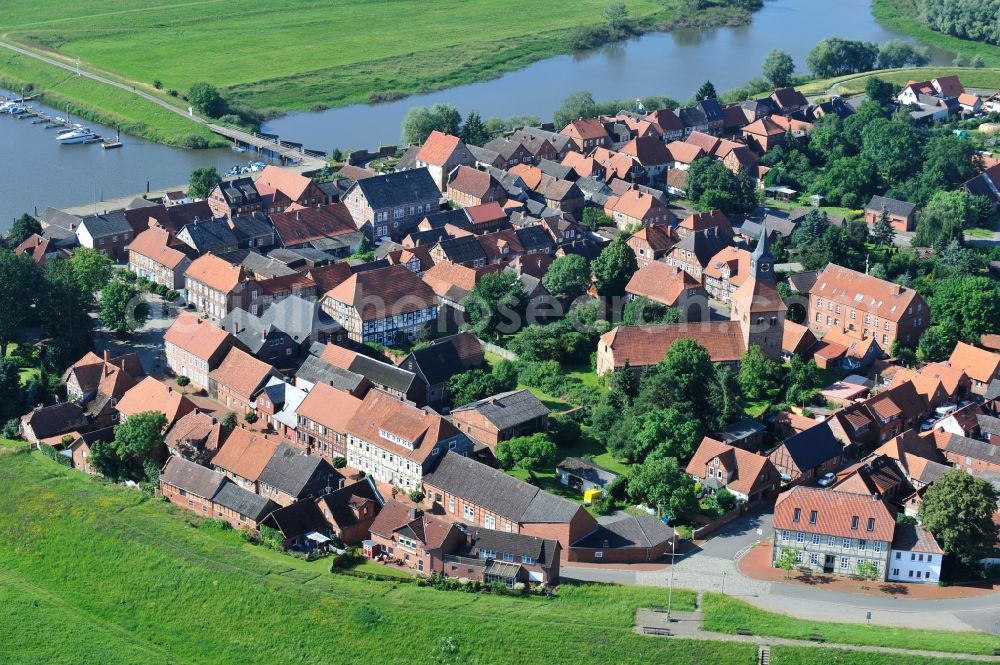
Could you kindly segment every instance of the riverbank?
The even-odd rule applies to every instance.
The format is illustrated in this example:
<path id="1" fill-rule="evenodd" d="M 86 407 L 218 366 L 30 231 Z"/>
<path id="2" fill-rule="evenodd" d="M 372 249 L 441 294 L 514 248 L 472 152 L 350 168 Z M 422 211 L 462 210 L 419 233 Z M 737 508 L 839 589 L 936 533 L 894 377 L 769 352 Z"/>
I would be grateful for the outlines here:
<path id="1" fill-rule="evenodd" d="M 809 96 L 825 96 L 830 93 L 842 96 L 849 96 L 863 93 L 868 79 L 876 77 L 901 87 L 911 80 L 929 80 L 933 78 L 954 75 L 958 76 L 966 89 L 1000 89 L 1000 67 L 973 68 L 967 67 L 922 67 L 879 70 L 825 79 L 815 79 L 797 86 L 798 90 Z"/>
<path id="2" fill-rule="evenodd" d="M 877 21 L 888 29 L 900 32 L 926 44 L 959 54 L 967 61 L 977 56 L 981 57 L 987 67 L 1000 67 L 1000 47 L 980 42 L 961 39 L 932 30 L 922 23 L 918 17 L 920 12 L 917 0 L 873 0 L 872 12 Z"/>

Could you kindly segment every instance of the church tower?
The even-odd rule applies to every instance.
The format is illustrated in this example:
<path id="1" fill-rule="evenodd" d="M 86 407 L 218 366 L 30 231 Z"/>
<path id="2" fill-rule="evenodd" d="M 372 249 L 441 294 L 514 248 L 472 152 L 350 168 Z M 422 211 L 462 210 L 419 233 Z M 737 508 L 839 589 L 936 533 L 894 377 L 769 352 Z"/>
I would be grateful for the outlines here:
<path id="1" fill-rule="evenodd" d="M 785 315 L 787 309 L 775 287 L 774 257 L 771 252 L 768 231 L 765 224 L 756 247 L 751 256 L 748 279 L 732 294 L 730 319 L 739 323 L 745 347 L 756 345 L 760 347 L 765 356 L 780 362 L 782 354 L 782 344 Z"/>

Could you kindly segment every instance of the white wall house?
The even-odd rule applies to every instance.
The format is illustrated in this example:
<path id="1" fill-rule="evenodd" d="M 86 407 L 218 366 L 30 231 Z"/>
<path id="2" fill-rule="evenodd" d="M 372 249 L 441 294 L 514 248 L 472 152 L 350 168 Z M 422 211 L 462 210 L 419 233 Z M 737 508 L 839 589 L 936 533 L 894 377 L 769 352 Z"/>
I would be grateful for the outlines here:
<path id="1" fill-rule="evenodd" d="M 917 525 L 897 525 L 887 566 L 887 581 L 919 583 L 936 584 L 940 582 L 944 553 L 931 534 Z"/>

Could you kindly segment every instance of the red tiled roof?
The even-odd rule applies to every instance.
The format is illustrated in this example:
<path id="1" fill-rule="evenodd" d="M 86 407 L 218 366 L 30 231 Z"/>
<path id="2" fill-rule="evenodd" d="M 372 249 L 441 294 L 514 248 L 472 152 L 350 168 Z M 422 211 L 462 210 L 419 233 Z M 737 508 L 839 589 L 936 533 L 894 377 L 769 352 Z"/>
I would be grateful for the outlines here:
<path id="1" fill-rule="evenodd" d="M 832 300 L 880 318 L 898 322 L 908 315 L 907 310 L 918 301 L 922 303 L 916 291 L 863 273 L 830 263 L 819 274 L 810 295 Z"/>
<path id="2" fill-rule="evenodd" d="M 157 227 L 150 227 L 135 236 L 129 244 L 129 250 L 148 258 L 155 262 L 172 270 L 177 268 L 187 257 L 185 253 L 170 246 L 171 235 L 165 230 Z"/>
<path id="3" fill-rule="evenodd" d="M 349 210 L 343 203 L 334 203 L 317 207 L 302 207 L 284 212 L 271 214 L 270 219 L 283 246 L 293 246 L 324 238 L 330 238 L 354 232 L 358 230 Z"/>
<path id="4" fill-rule="evenodd" d="M 744 134 L 751 134 L 755 136 L 762 136 L 767 137 L 783 135 L 787 130 L 780 126 L 768 117 L 764 117 L 759 119 L 743 128 Z"/>
<path id="5" fill-rule="evenodd" d="M 831 536 L 887 542 L 892 542 L 895 528 L 895 517 L 883 501 L 872 500 L 871 496 L 803 486 L 797 486 L 780 495 L 775 505 L 773 522 L 775 530 L 784 530 Z M 816 511 L 815 524 L 811 524 L 811 511 Z M 799 521 L 794 521 L 795 508 L 799 509 Z M 852 529 L 853 517 L 858 517 L 856 528 Z M 873 530 L 868 530 L 869 520 L 873 520 Z"/>
<path id="6" fill-rule="evenodd" d="M 720 210 L 716 209 L 711 211 L 692 214 L 682 220 L 677 226 L 693 231 L 699 231 L 714 228 L 716 228 L 730 236 L 734 235 L 731 224 L 726 215 Z"/>
<path id="7" fill-rule="evenodd" d="M 681 141 L 674 141 L 667 145 L 667 147 L 674 161 L 686 164 L 690 164 L 700 157 L 706 155 L 705 150 L 699 146 L 694 144 Z"/>
<path id="8" fill-rule="evenodd" d="M 662 360 L 673 343 L 680 339 L 693 339 L 707 349 L 713 362 L 737 362 L 746 351 L 739 322 L 731 321 L 674 324 L 661 324 L 638 326 L 619 326 L 601 336 L 601 343 L 613 351 L 615 368 L 621 367 L 627 358 L 631 367 L 652 365 Z"/>
<path id="9" fill-rule="evenodd" d="M 431 165 L 439 166 L 443 166 L 462 142 L 458 137 L 433 130 L 415 157 L 417 161 Z"/>
<path id="10" fill-rule="evenodd" d="M 470 220 L 473 225 L 480 225 L 507 219 L 507 214 L 499 203 L 494 201 L 464 208 Z"/>
<path id="11" fill-rule="evenodd" d="M 435 304 L 434 292 L 420 278 L 403 266 L 398 265 L 356 273 L 333 289 L 326 293 L 326 297 L 351 306 L 357 311 L 362 320 L 376 320 L 387 316 L 407 313 L 431 307 Z"/>
<path id="12" fill-rule="evenodd" d="M 254 183 L 261 196 L 279 191 L 291 200 L 296 201 L 304 195 L 312 182 L 309 178 L 290 170 L 271 165 L 267 165 Z"/>
<path id="13" fill-rule="evenodd" d="M 268 376 L 274 374 L 274 367 L 252 356 L 237 348 L 232 348 L 217 368 L 209 373 L 210 378 L 214 381 L 248 400 L 252 399 L 256 391 L 264 382 Z"/>
<path id="14" fill-rule="evenodd" d="M 185 271 L 185 275 L 191 279 L 205 284 L 209 287 L 224 293 L 230 293 L 244 278 L 241 267 L 237 265 L 233 265 L 227 261 L 212 254 L 204 254 L 193 261 Z"/>
<path id="15" fill-rule="evenodd" d="M 236 427 L 229 436 L 224 444 L 212 459 L 212 464 L 215 468 L 226 471 L 255 482 L 277 450 L 278 443 L 267 438 L 264 434 L 253 432 L 242 427 Z"/>
<path id="16" fill-rule="evenodd" d="M 723 467 L 730 472 L 735 471 L 735 476 L 727 482 L 726 487 L 747 496 L 755 492 L 765 481 L 763 471 L 770 465 L 769 458 L 727 444 L 709 437 L 704 437 L 686 469 L 687 474 L 704 479 L 707 464 L 718 456 Z M 775 476 L 771 476 L 772 481 L 778 472 L 774 471 Z"/>
<path id="17" fill-rule="evenodd" d="M 598 120 L 594 118 L 588 118 L 584 119 L 578 119 L 570 122 L 560 133 L 573 137 L 588 140 L 593 139 L 608 138 L 608 135 L 602 123 Z"/>
<path id="18" fill-rule="evenodd" d="M 688 289 L 700 288 L 700 283 L 686 272 L 678 267 L 657 261 L 653 261 L 636 271 L 625 288 L 625 292 L 632 295 L 645 297 L 668 306 L 675 306 Z"/>
<path id="19" fill-rule="evenodd" d="M 621 195 L 613 207 L 613 212 L 618 212 L 628 217 L 640 220 L 645 220 L 651 216 L 658 217 L 662 222 L 664 217 L 672 220 L 673 216 L 668 208 L 655 197 L 649 194 L 634 189 L 630 189 Z"/>
<path id="20" fill-rule="evenodd" d="M 182 311 L 164 335 L 164 341 L 172 344 L 198 358 L 206 361 L 211 358 L 230 337 L 226 331 L 211 323 L 203 320 L 191 312 Z"/>
<path id="21" fill-rule="evenodd" d="M 117 410 L 126 417 L 142 412 L 154 411 L 163 412 L 166 416 L 168 425 L 195 409 L 195 405 L 179 392 L 151 377 L 146 377 L 134 387 L 127 391 L 116 405 Z"/>
<path id="22" fill-rule="evenodd" d="M 949 365 L 954 368 L 963 370 L 967 376 L 981 383 L 988 383 L 1000 373 L 1000 354 L 982 349 L 959 341 L 949 359 Z"/>
<path id="23" fill-rule="evenodd" d="M 346 392 L 337 389 L 327 384 L 320 382 L 313 386 L 296 410 L 297 415 L 318 423 L 337 433 L 345 434 L 347 424 L 356 413 L 362 403 L 360 399 Z"/>
<path id="24" fill-rule="evenodd" d="M 448 188 L 480 199 L 486 196 L 490 190 L 499 186 L 499 182 L 489 173 L 461 164 L 449 177 Z"/>
<path id="25" fill-rule="evenodd" d="M 377 390 L 370 390 L 356 413 L 346 424 L 346 432 L 363 440 L 402 457 L 421 463 L 430 455 L 433 448 L 440 442 L 460 434 L 453 425 L 436 414 L 425 411 Z M 412 449 L 382 436 L 383 432 L 412 444 Z"/>

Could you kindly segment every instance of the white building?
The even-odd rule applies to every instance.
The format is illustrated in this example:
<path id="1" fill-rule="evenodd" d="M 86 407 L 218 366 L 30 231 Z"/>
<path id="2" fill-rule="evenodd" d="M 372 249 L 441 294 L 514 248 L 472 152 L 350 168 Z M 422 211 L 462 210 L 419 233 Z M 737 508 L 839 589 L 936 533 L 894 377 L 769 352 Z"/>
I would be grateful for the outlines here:
<path id="1" fill-rule="evenodd" d="M 888 563 L 888 581 L 936 584 L 940 582 L 944 553 L 931 533 L 915 525 L 900 524 L 896 526 Z"/>

